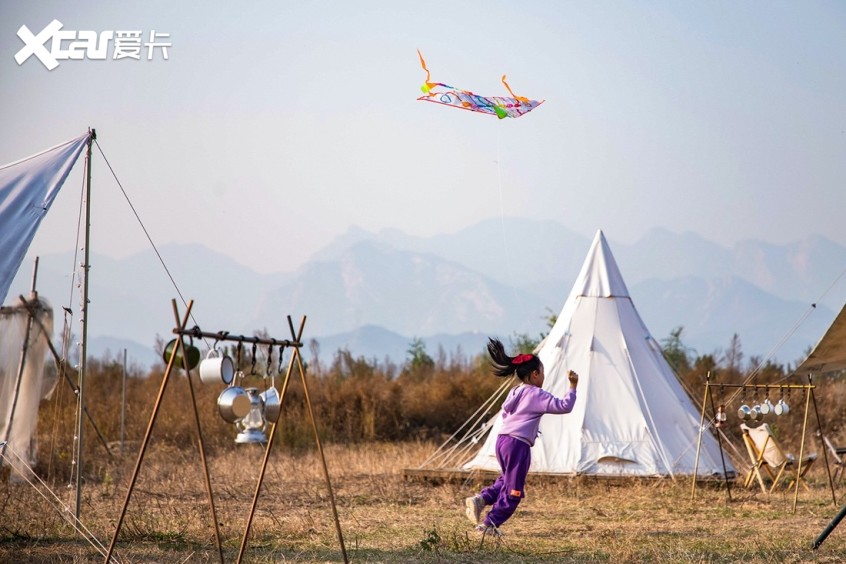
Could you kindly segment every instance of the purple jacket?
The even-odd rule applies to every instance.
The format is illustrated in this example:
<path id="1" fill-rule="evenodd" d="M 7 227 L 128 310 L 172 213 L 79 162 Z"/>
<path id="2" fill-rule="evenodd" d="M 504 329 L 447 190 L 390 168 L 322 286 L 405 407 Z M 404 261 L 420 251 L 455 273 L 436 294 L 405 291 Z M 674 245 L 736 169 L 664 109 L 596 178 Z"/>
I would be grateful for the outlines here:
<path id="1" fill-rule="evenodd" d="M 533 385 L 523 384 L 512 389 L 502 406 L 503 416 L 503 425 L 499 431 L 499 435 L 509 435 L 523 440 L 533 446 L 537 435 L 541 416 L 547 413 L 564 414 L 571 412 L 576 400 L 576 391 L 571 389 L 566 393 L 563 399 L 558 398 L 543 389 Z"/>

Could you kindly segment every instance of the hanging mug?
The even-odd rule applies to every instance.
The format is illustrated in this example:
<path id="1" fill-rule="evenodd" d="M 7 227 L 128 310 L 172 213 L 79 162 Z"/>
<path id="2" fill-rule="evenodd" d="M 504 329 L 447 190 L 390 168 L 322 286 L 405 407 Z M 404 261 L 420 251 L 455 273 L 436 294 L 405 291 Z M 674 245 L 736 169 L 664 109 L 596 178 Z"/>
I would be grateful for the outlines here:
<path id="1" fill-rule="evenodd" d="M 275 387 L 272 386 L 260 394 L 264 407 L 264 416 L 267 421 L 271 423 L 275 423 L 280 415 L 281 407 L 281 400 Z"/>
<path id="2" fill-rule="evenodd" d="M 183 368 L 183 349 L 188 362 L 188 369 L 191 370 L 195 368 L 200 361 L 200 352 L 191 342 L 187 343 L 183 342 L 183 346 L 179 353 L 177 353 L 173 361 L 173 365 L 177 368 Z M 163 351 L 162 355 L 165 365 L 169 363 L 176 347 L 177 343 L 177 339 L 173 339 L 168 342 Z"/>
<path id="3" fill-rule="evenodd" d="M 788 405 L 782 397 L 775 406 L 774 412 L 779 416 L 788 414 L 790 410 Z"/>
<path id="4" fill-rule="evenodd" d="M 764 402 L 759 405 L 762 416 L 765 417 L 771 414 L 772 412 L 773 405 L 767 397 Z"/>
<path id="5" fill-rule="evenodd" d="M 758 421 L 762 420 L 763 416 L 760 406 L 757 404 L 752 407 L 750 414 L 750 421 Z"/>
<path id="6" fill-rule="evenodd" d="M 213 384 L 222 383 L 227 386 L 232 383 L 234 375 L 234 364 L 232 359 L 227 355 L 223 355 L 216 349 L 210 349 L 206 358 L 200 364 L 199 372 L 201 382 L 205 384 Z"/>
<path id="7" fill-rule="evenodd" d="M 749 421 L 751 418 L 751 414 L 752 410 L 748 405 L 744 404 L 739 407 L 737 412 L 738 418 L 744 421 Z"/>

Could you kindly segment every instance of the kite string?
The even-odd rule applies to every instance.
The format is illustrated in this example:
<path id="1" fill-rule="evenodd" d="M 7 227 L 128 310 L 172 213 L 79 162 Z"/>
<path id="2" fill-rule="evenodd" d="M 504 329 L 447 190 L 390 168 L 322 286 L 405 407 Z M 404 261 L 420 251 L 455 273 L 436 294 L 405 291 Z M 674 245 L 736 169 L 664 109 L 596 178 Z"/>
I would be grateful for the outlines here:
<path id="1" fill-rule="evenodd" d="M 504 201 L 502 175 L 501 164 L 501 140 L 500 127 L 497 127 L 497 150 L 496 157 L 498 181 L 499 197 L 501 217 L 501 231 L 503 251 L 503 256 L 509 257 L 506 239 L 506 235 L 504 213 Z"/>
<path id="2" fill-rule="evenodd" d="M 497 154 L 496 158 L 499 193 L 500 205 L 500 217 L 502 245 L 502 254 L 506 259 L 510 261 L 510 252 L 506 230 L 504 206 L 504 200 L 503 179 L 501 161 L 501 125 L 498 120 L 495 124 L 496 129 L 497 149 Z M 515 302 L 521 306 L 523 305 L 516 287 L 512 284 L 512 291 L 514 295 Z"/>

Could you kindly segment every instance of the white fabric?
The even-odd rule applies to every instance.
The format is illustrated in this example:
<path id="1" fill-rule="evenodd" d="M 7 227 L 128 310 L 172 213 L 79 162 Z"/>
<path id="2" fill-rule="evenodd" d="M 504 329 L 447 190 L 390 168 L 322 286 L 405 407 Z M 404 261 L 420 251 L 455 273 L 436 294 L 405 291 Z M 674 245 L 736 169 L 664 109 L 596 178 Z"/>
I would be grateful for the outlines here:
<path id="1" fill-rule="evenodd" d="M 0 167 L 0 304 L 5 301 L 9 288 L 22 262 L 39 225 L 49 209 L 58 192 L 89 138 L 89 132 L 82 136 L 27 158 Z"/>
<path id="2" fill-rule="evenodd" d="M 762 423 L 759 427 L 750 427 L 741 423 L 741 428 L 749 433 L 749 435 L 759 453 L 762 453 L 762 458 L 770 467 L 777 468 L 788 461 L 788 457 L 781 449 L 777 442 L 770 426 L 766 423 Z"/>
<path id="3" fill-rule="evenodd" d="M 0 314 L 0 388 L 0 442 L 7 438 L 12 452 L 5 451 L 5 456 L 17 472 L 12 474 L 12 480 L 28 475 L 26 468 L 35 462 L 36 455 L 34 440 L 38 418 L 38 409 L 41 400 L 51 388 L 45 378 L 44 369 L 48 340 L 52 338 L 53 324 L 53 311 L 45 299 L 39 298 L 34 312 L 40 322 L 31 324 L 28 341 L 24 347 L 29 315 L 28 311 L 22 307 L 3 308 Z M 27 352 L 23 371 L 20 375 L 21 357 L 24 348 Z M 6 460 L 0 460 L 0 466 L 6 464 Z"/>
<path id="4" fill-rule="evenodd" d="M 538 439 L 532 450 L 531 472 L 617 476 L 653 476 L 690 475 L 694 473 L 699 435 L 700 412 L 683 389 L 636 310 L 603 234 L 598 231 L 581 272 L 553 328 L 541 344 L 537 353 L 544 365 L 546 377 L 544 388 L 560 398 L 568 388 L 567 372 L 571 369 L 580 374 L 576 406 L 569 415 L 543 415 Z M 718 442 L 708 430 L 703 435 L 697 474 L 701 476 L 723 475 L 723 467 Z M 499 471 L 495 456 L 495 439 L 502 420 L 499 413 L 487 440 L 475 457 L 464 467 Z M 734 469 L 726 456 L 725 469 L 732 474 Z"/>

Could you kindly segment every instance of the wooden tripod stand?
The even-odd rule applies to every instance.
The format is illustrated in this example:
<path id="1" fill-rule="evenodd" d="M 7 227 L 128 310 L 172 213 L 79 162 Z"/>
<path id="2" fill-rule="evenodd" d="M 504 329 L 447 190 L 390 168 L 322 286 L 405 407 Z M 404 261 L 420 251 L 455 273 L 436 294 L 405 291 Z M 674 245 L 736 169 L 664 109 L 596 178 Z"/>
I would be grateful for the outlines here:
<path id="1" fill-rule="evenodd" d="M 176 300 L 171 300 L 177 326 L 172 332 L 178 336 L 169 359 L 140 450 L 121 512 L 104 561 L 109 564 L 126 512 L 160 407 L 162 398 L 174 366 L 174 360 L 181 357 L 190 392 L 201 462 L 203 470 L 211 518 L 214 525 L 216 544 L 220 562 L 224 562 L 217 517 L 197 405 L 184 342 L 185 336 L 214 338 L 218 341 L 247 341 L 257 344 L 265 344 L 284 347 L 289 346 L 293 349 L 280 395 L 280 411 L 283 406 L 291 374 L 295 366 L 300 374 L 316 444 L 320 455 L 331 502 L 336 531 L 344 562 L 348 561 L 333 491 L 308 391 L 303 364 L 300 354 L 301 340 L 306 318 L 302 319 L 299 331 L 295 332 L 290 315 L 288 319 L 292 340 L 263 339 L 231 335 L 227 332 L 205 333 L 198 328 L 186 329 L 193 303 L 189 300 L 184 317 L 180 318 Z M 238 554 L 237 563 L 242 561 L 247 545 L 252 522 L 275 435 L 276 424 L 273 420 L 263 460 Z"/>

